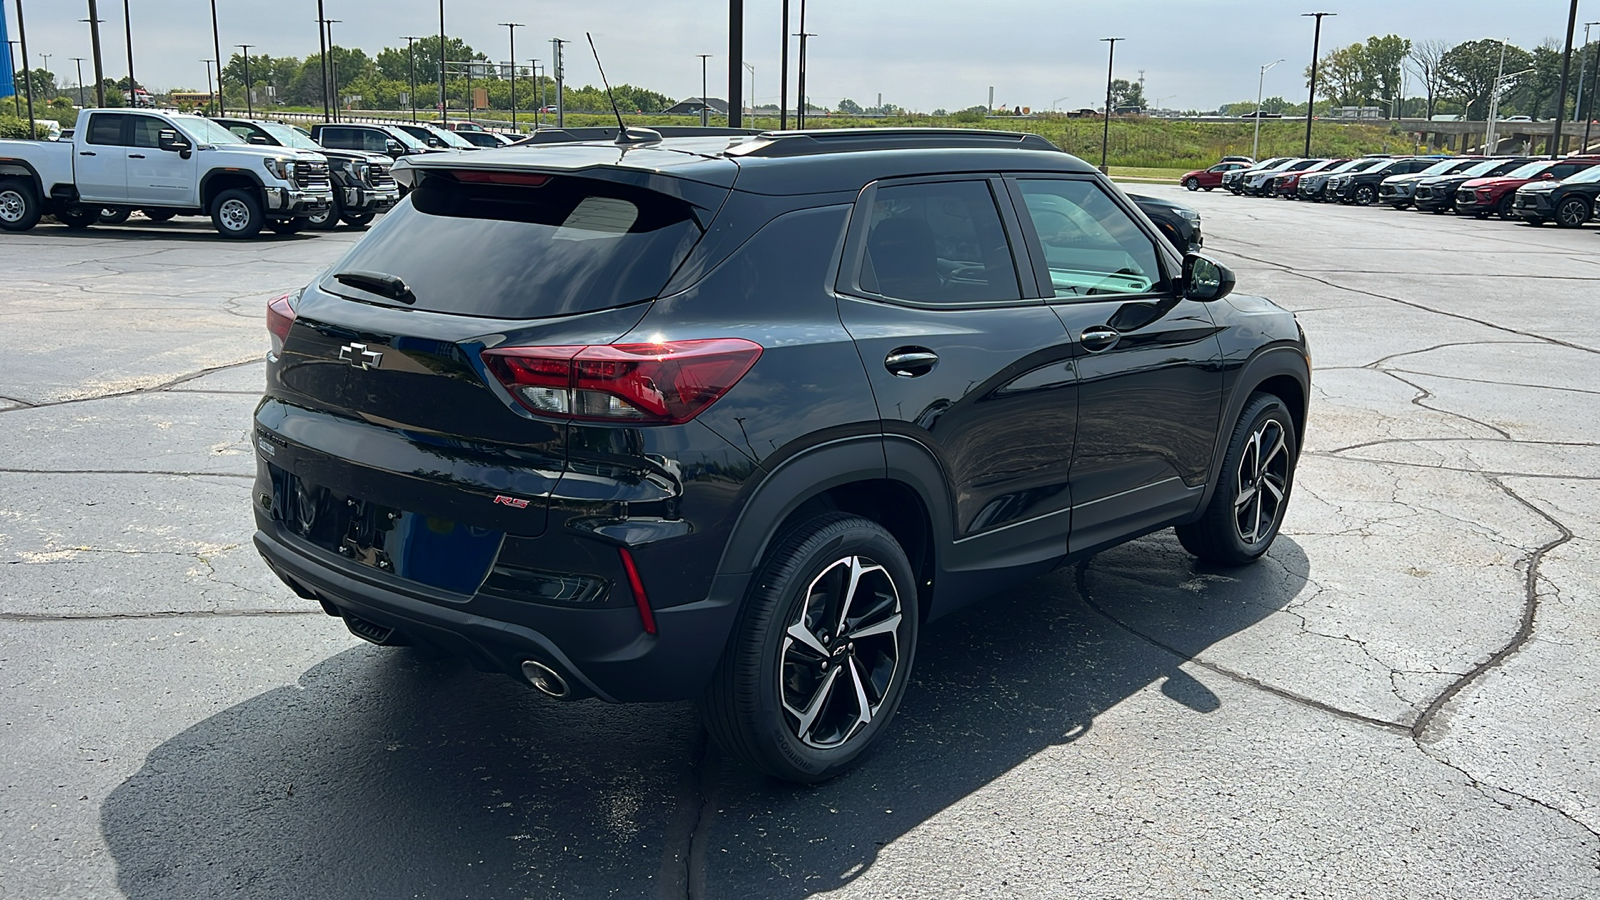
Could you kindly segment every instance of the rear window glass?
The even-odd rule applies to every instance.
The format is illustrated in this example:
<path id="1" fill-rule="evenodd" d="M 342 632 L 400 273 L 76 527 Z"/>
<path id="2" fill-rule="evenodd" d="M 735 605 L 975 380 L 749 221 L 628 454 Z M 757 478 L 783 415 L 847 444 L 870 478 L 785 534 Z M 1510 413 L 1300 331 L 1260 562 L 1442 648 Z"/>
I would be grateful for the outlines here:
<path id="1" fill-rule="evenodd" d="M 449 175 L 427 176 L 397 209 L 385 217 L 329 274 L 355 270 L 399 276 L 416 297 L 414 308 L 496 318 L 542 318 L 616 307 L 656 297 L 702 235 L 701 211 L 684 199 L 635 186 L 569 176 L 552 176 L 537 186 L 457 182 Z M 331 292 L 364 298 L 362 292 L 328 278 L 323 287 Z"/>

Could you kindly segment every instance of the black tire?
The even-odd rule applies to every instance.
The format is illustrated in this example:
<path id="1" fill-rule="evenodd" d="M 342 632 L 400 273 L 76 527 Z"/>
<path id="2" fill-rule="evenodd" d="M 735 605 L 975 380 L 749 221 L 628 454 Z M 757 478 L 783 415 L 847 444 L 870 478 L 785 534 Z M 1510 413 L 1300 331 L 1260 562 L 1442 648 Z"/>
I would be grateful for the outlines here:
<path id="1" fill-rule="evenodd" d="M 106 225 L 119 225 L 127 222 L 133 211 L 123 208 L 102 208 L 97 217 L 97 224 Z"/>
<path id="2" fill-rule="evenodd" d="M 1228 565 L 1242 565 L 1256 560 L 1269 549 L 1280 528 L 1289 502 L 1298 455 L 1294 425 L 1287 409 L 1279 397 L 1259 392 L 1251 396 L 1234 429 L 1212 499 L 1199 521 L 1176 527 L 1175 531 L 1185 549 L 1203 560 Z"/>
<path id="3" fill-rule="evenodd" d="M 213 201 L 211 216 L 215 230 L 224 237 L 232 239 L 247 239 L 256 236 L 266 223 L 260 202 L 251 191 L 240 189 L 230 189 L 219 194 Z"/>
<path id="4" fill-rule="evenodd" d="M 355 229 L 363 229 L 369 226 L 377 215 L 373 212 L 364 212 L 362 213 L 345 213 L 340 216 L 340 220 Z"/>
<path id="5" fill-rule="evenodd" d="M 142 211 L 146 218 L 154 222 L 164 222 L 170 220 L 176 216 L 176 212 L 171 210 L 161 209 L 146 209 Z"/>
<path id="6" fill-rule="evenodd" d="M 711 737 L 732 758 L 781 779 L 813 784 L 834 777 L 853 765 L 886 729 L 903 695 L 911 671 L 918 630 L 916 580 L 903 550 L 890 533 L 871 520 L 841 513 L 823 513 L 788 530 L 773 543 L 751 583 L 739 620 L 699 706 Z M 838 627 L 847 620 L 854 632 Z"/>
<path id="7" fill-rule="evenodd" d="M 335 229 L 341 221 L 342 207 L 338 199 L 339 189 L 334 190 L 334 200 L 326 212 L 314 214 L 304 220 L 307 228 L 320 231 L 330 231 Z"/>
<path id="8" fill-rule="evenodd" d="M 1562 228 L 1578 228 L 1587 222 L 1591 216 L 1593 211 L 1592 206 L 1588 200 L 1581 196 L 1574 196 L 1563 199 L 1556 209 L 1555 222 Z"/>
<path id="9" fill-rule="evenodd" d="M 1514 202 L 1514 192 L 1507 192 L 1498 202 L 1495 209 L 1495 213 L 1501 220 L 1509 222 L 1514 221 L 1517 217 L 1513 206 Z"/>
<path id="10" fill-rule="evenodd" d="M 282 235 L 292 235 L 301 231 L 305 223 L 303 219 L 289 219 L 285 220 L 273 220 L 269 225 L 270 229 L 276 233 Z"/>
<path id="11" fill-rule="evenodd" d="M 1191 177 L 1184 181 L 1184 186 L 1188 191 L 1193 192 L 1198 191 L 1201 186 L 1197 178 Z"/>
<path id="12" fill-rule="evenodd" d="M 1352 202 L 1357 205 L 1366 206 L 1373 204 L 1377 197 L 1377 192 L 1375 188 L 1370 185 L 1358 185 L 1355 189 L 1352 196 Z"/>
<path id="13" fill-rule="evenodd" d="M 99 213 L 99 209 L 77 206 L 65 206 L 57 209 L 54 214 L 56 219 L 68 228 L 74 230 L 84 230 L 97 221 Z"/>
<path id="14" fill-rule="evenodd" d="M 1397 202 L 1390 204 L 1393 209 L 1403 211 L 1410 205 L 1409 202 Z"/>
<path id="15" fill-rule="evenodd" d="M 19 232 L 30 230 L 37 224 L 41 216 L 41 206 L 31 181 L 21 178 L 0 178 L 0 230 Z"/>

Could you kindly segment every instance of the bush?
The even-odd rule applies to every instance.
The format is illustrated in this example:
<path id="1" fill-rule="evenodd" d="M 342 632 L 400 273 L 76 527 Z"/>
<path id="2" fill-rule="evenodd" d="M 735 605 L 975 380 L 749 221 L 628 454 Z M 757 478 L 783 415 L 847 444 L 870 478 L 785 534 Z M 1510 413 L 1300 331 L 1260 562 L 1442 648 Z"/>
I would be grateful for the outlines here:
<path id="1" fill-rule="evenodd" d="M 0 139 L 27 139 L 29 136 L 27 123 L 22 119 L 14 116 L 0 115 Z M 44 126 L 36 124 L 34 138 L 49 139 L 49 133 Z"/>

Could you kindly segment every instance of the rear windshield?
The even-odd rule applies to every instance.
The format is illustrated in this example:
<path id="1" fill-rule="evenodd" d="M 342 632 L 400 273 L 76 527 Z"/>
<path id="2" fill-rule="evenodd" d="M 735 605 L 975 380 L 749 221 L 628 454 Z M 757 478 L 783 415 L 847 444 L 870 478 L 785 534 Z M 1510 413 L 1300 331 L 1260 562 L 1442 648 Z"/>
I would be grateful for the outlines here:
<path id="1" fill-rule="evenodd" d="M 606 309 L 654 298 L 702 236 L 705 211 L 682 199 L 632 185 L 568 176 L 520 176 L 544 181 L 537 185 L 461 183 L 451 174 L 429 175 L 334 268 L 322 286 L 333 293 L 369 299 L 363 291 L 335 280 L 338 272 L 363 271 L 400 277 L 416 298 L 413 308 L 495 318 L 542 318 Z"/>

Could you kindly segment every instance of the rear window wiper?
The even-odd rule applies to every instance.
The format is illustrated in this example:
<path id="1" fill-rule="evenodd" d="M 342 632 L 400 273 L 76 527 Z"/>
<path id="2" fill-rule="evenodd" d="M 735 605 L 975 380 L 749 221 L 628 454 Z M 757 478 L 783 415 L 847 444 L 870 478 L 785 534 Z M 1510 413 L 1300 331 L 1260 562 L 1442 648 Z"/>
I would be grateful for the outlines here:
<path id="1" fill-rule="evenodd" d="M 338 273 L 333 276 L 336 281 L 346 285 L 383 296 L 405 304 L 415 304 L 417 297 L 399 276 L 378 272 L 353 270 Z"/>

